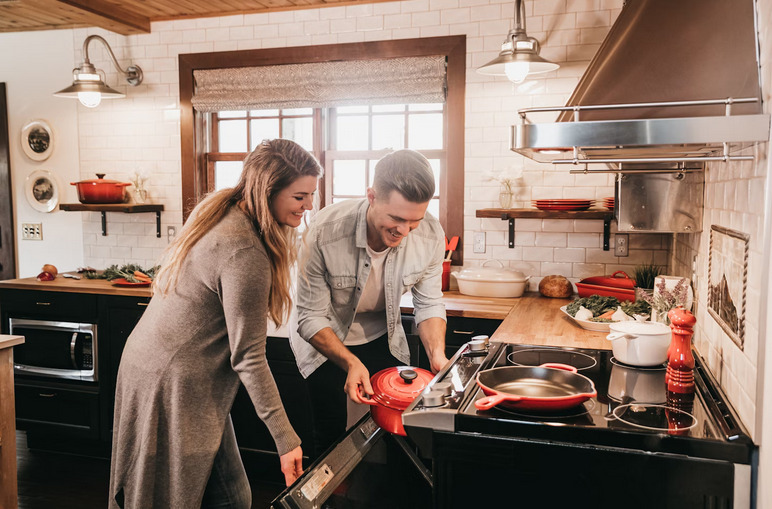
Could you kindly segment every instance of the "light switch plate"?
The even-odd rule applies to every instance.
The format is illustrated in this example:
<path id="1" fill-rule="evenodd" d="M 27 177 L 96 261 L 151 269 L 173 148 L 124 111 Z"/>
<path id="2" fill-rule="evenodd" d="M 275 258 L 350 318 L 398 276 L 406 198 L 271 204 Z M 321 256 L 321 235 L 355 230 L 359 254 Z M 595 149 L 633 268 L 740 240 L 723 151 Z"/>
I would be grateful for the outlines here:
<path id="1" fill-rule="evenodd" d="M 42 231 L 42 223 L 22 223 L 22 240 L 43 240 Z"/>
<path id="2" fill-rule="evenodd" d="M 473 253 L 485 253 L 486 247 L 486 236 L 485 232 L 474 232 Z"/>

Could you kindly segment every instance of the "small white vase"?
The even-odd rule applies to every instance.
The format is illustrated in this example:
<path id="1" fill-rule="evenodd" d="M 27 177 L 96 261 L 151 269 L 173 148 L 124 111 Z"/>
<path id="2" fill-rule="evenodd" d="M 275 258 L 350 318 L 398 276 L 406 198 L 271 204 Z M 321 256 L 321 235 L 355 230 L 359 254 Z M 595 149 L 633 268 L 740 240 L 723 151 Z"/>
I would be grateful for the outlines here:
<path id="1" fill-rule="evenodd" d="M 686 298 L 685 302 L 678 302 L 674 307 L 682 305 L 684 309 L 691 311 L 694 299 L 693 292 L 689 279 L 676 276 L 659 275 L 655 279 L 653 297 L 654 302 L 658 301 L 662 291 L 660 290 L 663 280 L 665 291 L 672 292 L 680 280 L 685 279 L 686 293 Z M 653 306 L 651 320 L 669 324 L 669 318 L 666 316 L 669 309 L 657 311 Z"/>
<path id="2" fill-rule="evenodd" d="M 501 190 L 499 194 L 499 203 L 502 209 L 507 209 L 511 208 L 513 200 L 513 194 L 511 191 Z"/>

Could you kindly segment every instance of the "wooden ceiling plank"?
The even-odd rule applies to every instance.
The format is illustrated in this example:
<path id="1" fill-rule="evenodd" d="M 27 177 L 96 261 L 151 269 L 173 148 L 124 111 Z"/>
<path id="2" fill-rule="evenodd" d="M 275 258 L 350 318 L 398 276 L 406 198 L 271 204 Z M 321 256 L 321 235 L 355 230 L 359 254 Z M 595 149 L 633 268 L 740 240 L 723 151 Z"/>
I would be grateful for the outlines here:
<path id="1" fill-rule="evenodd" d="M 98 26 L 124 35 L 128 35 L 138 33 L 150 33 L 150 20 L 148 17 L 139 15 L 134 12 L 104 2 L 100 0 L 57 0 L 60 2 L 82 10 L 96 16 L 101 21 Z"/>

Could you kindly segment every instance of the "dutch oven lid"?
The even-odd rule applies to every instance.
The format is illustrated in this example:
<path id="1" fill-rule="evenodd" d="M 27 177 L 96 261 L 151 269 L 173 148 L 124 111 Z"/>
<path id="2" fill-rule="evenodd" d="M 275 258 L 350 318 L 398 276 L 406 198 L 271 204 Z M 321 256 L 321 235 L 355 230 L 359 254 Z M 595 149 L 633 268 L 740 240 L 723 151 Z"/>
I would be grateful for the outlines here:
<path id="1" fill-rule="evenodd" d="M 622 321 L 620 322 L 612 323 L 608 324 L 611 331 L 639 335 L 656 335 L 667 334 L 671 332 L 671 328 L 663 323 L 657 322 Z"/>
<path id="2" fill-rule="evenodd" d="M 635 281 L 628 276 L 624 271 L 618 271 L 609 276 L 598 276 L 586 278 L 581 280 L 580 283 L 584 284 L 626 289 L 634 289 L 635 285 Z"/>
<path id="3" fill-rule="evenodd" d="M 464 269 L 456 273 L 456 277 L 463 280 L 487 282 L 499 282 L 522 283 L 529 279 L 525 274 L 519 271 L 507 269 L 498 260 L 489 260 L 480 267 L 473 267 Z M 500 267 L 485 267 L 490 261 L 494 261 L 500 265 Z"/>
<path id="4" fill-rule="evenodd" d="M 127 186 L 132 184 L 114 180 L 104 179 L 105 173 L 96 173 L 97 179 L 91 179 L 83 180 L 76 182 L 72 182 L 71 185 L 83 184 L 86 185 L 90 184 L 93 185 L 107 185 L 112 184 L 122 186 Z"/>
<path id="5" fill-rule="evenodd" d="M 423 369 L 406 366 L 399 366 L 381 370 L 370 378 L 374 393 L 373 399 L 383 406 L 401 411 L 407 408 L 410 404 L 429 383 L 433 378 L 432 373 Z"/>

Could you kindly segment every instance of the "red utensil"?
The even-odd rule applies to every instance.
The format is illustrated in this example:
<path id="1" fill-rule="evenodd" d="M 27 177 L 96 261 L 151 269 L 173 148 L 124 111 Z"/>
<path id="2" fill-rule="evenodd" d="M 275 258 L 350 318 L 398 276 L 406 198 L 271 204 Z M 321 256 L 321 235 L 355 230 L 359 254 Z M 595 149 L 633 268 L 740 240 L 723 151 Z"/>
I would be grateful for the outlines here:
<path id="1" fill-rule="evenodd" d="M 456 250 L 458 244 L 459 238 L 458 236 L 453 236 L 450 241 L 446 248 L 447 254 L 446 253 L 445 261 L 451 260 L 452 252 Z"/>

